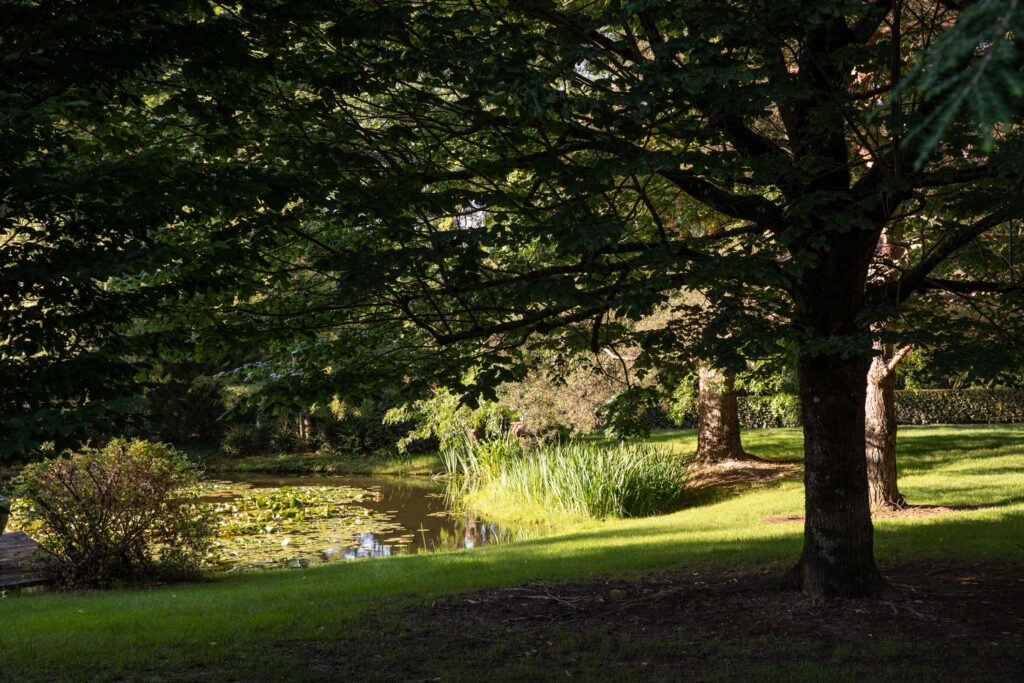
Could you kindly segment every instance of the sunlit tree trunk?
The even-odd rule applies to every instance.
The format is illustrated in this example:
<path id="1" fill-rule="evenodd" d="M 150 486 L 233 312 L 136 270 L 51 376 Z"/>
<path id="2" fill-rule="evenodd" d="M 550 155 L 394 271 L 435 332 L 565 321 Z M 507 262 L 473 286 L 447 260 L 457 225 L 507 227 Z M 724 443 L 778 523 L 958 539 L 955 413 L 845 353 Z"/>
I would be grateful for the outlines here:
<path id="1" fill-rule="evenodd" d="M 868 476 L 870 506 L 875 510 L 901 508 L 907 503 L 898 488 L 896 454 L 897 426 L 895 406 L 896 365 L 911 347 L 904 347 L 897 352 L 892 344 L 876 339 L 874 345 L 875 354 L 868 372 L 865 408 L 865 451 Z"/>
<path id="2" fill-rule="evenodd" d="M 701 366 L 699 370 L 698 419 L 698 436 L 697 459 L 706 462 L 717 462 L 748 457 L 741 444 L 737 397 L 735 393 L 735 373 L 706 366 Z"/>
<path id="3" fill-rule="evenodd" d="M 299 411 L 298 422 L 298 429 L 297 431 L 299 439 L 305 441 L 311 439 L 313 435 L 314 427 L 313 419 L 307 410 L 303 409 Z"/>
<path id="4" fill-rule="evenodd" d="M 911 347 L 907 346 L 898 350 L 883 335 L 897 329 L 893 320 L 874 325 L 873 357 L 866 379 L 867 390 L 865 408 L 865 454 L 867 466 L 870 505 L 873 510 L 895 509 L 905 506 L 905 500 L 898 488 L 896 456 L 897 440 L 897 426 L 895 406 L 896 366 Z M 903 245 L 885 230 L 879 237 L 874 261 L 868 277 L 881 282 L 889 282 L 898 277 L 901 271 L 899 265 L 905 253 Z"/>

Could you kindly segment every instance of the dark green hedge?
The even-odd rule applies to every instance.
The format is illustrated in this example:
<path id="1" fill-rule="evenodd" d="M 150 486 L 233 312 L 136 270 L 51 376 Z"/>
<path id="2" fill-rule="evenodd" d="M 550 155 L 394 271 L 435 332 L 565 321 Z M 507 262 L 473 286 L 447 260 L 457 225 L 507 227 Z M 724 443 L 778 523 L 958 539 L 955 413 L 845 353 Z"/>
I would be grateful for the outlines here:
<path id="1" fill-rule="evenodd" d="M 778 394 L 769 396 L 738 396 L 738 410 L 741 427 L 745 429 L 759 428 L 800 427 L 800 406 L 798 397 L 788 394 Z M 652 429 L 659 428 L 672 428 L 691 429 L 697 426 L 697 414 L 691 409 L 682 413 L 659 407 L 648 412 L 645 416 L 647 427 Z"/>
<path id="2" fill-rule="evenodd" d="M 896 392 L 897 421 L 901 424 L 949 424 L 1024 423 L 1024 392 L 1010 389 L 966 389 L 962 390 L 905 390 Z M 780 394 L 772 396 L 741 396 L 738 400 L 740 422 L 743 429 L 786 427 L 799 427 L 801 423 L 799 399 L 793 395 Z M 670 411 L 658 409 L 649 415 L 648 426 L 652 428 L 695 428 L 697 414 L 686 411 L 681 420 L 672 421 Z"/>
<path id="3" fill-rule="evenodd" d="M 961 390 L 912 390 L 898 391 L 896 397 L 897 421 L 901 424 L 971 424 L 994 423 L 1024 423 L 1024 392 L 1010 389 L 965 389 Z"/>

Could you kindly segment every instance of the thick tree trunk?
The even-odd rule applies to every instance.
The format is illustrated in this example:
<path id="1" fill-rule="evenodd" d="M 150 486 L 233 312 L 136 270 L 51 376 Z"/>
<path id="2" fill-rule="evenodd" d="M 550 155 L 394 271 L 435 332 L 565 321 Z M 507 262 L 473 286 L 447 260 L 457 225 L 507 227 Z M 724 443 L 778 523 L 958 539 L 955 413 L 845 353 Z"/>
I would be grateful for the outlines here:
<path id="1" fill-rule="evenodd" d="M 741 444 L 737 397 L 734 390 L 735 384 L 735 373 L 704 366 L 700 366 L 699 373 L 698 417 L 698 436 L 697 459 L 707 462 L 717 462 L 748 457 Z"/>
<path id="2" fill-rule="evenodd" d="M 867 243 L 865 233 L 849 232 L 850 247 L 818 253 L 815 267 L 805 272 L 795 296 L 797 307 L 795 323 L 809 335 L 809 341 L 797 359 L 804 438 L 805 525 L 803 551 L 794 573 L 801 590 L 814 595 L 851 597 L 880 596 L 888 589 L 876 565 L 873 550 L 873 528 L 869 504 L 865 444 L 866 377 L 871 361 L 865 331 L 858 322 L 866 306 L 864 294 L 868 265 L 876 245 Z M 855 256 L 858 252 L 864 261 L 858 263 Z"/>
<path id="3" fill-rule="evenodd" d="M 876 566 L 873 554 L 873 530 L 868 499 L 866 464 L 864 455 L 865 429 L 866 372 L 870 361 L 865 357 L 828 354 L 815 356 L 801 356 L 798 361 L 805 444 L 805 524 L 803 553 L 795 572 L 800 588 L 806 592 L 819 595 L 855 597 L 880 595 L 887 587 Z"/>
<path id="4" fill-rule="evenodd" d="M 895 364 L 898 360 L 893 345 L 876 340 L 875 345 L 876 352 L 867 375 L 867 391 L 865 407 L 865 447 L 870 505 L 873 510 L 901 508 L 907 504 L 898 487 L 896 457 L 897 424 L 895 410 Z"/>

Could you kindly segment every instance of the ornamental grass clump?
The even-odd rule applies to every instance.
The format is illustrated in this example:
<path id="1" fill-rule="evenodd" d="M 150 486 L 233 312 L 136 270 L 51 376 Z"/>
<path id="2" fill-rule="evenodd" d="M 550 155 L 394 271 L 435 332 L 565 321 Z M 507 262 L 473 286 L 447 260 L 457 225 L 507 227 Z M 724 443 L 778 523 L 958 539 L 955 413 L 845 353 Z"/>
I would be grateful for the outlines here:
<path id="1" fill-rule="evenodd" d="M 633 444 L 604 444 L 580 441 L 553 443 L 530 450 L 523 449 L 514 438 L 447 449 L 442 455 L 451 478 L 456 482 L 464 503 L 494 517 L 542 520 L 558 518 L 597 519 L 612 517 L 639 517 L 667 512 L 682 506 L 685 494 L 685 467 L 679 458 L 670 456 L 649 445 Z"/>
<path id="2" fill-rule="evenodd" d="M 195 576 L 209 548 L 213 530 L 209 513 L 190 499 L 200 475 L 183 455 L 162 444 L 138 440 L 114 440 L 102 449 L 76 453 L 26 466 L 18 480 L 15 494 L 19 501 L 19 524 L 41 544 L 48 567 L 63 586 L 71 588 L 105 587 L 122 582 L 158 581 Z"/>

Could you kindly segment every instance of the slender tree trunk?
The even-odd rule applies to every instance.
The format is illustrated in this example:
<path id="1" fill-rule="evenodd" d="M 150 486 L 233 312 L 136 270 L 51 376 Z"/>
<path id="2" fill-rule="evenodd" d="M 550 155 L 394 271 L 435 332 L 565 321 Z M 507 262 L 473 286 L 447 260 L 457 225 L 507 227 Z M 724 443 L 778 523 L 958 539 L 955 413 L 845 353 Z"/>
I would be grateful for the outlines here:
<path id="1" fill-rule="evenodd" d="M 306 410 L 302 409 L 299 413 L 297 426 L 298 426 L 297 432 L 299 439 L 305 441 L 310 439 L 313 435 L 314 426 L 312 418 Z"/>
<path id="2" fill-rule="evenodd" d="M 876 352 L 867 375 L 867 391 L 865 407 L 865 420 L 866 436 L 865 447 L 870 505 L 873 510 L 901 508 L 907 504 L 898 487 L 896 457 L 897 426 L 895 408 L 895 365 L 901 356 L 896 355 L 893 345 L 876 339 L 874 346 Z"/>
<path id="3" fill-rule="evenodd" d="M 866 461 L 864 456 L 866 387 L 864 380 L 870 360 L 864 357 L 829 354 L 799 357 L 798 363 L 805 441 L 805 523 L 803 552 L 796 570 L 799 586 L 805 592 L 821 595 L 854 597 L 879 595 L 887 588 L 876 566 L 873 554 L 873 530 L 868 499 Z"/>
<path id="4" fill-rule="evenodd" d="M 741 444 L 737 397 L 734 390 L 735 384 L 735 377 L 734 373 L 701 365 L 699 373 L 698 418 L 698 436 L 697 459 L 707 462 L 717 462 L 748 457 Z"/>
<path id="5" fill-rule="evenodd" d="M 895 331 L 894 321 L 890 320 L 876 325 L 873 330 L 876 334 L 873 344 L 874 355 L 867 375 L 866 420 L 866 433 L 865 452 L 867 464 L 870 506 L 874 510 L 903 508 L 907 503 L 898 488 L 896 457 L 897 429 L 895 406 L 896 365 L 912 346 L 906 346 L 897 351 L 893 344 L 884 341 L 880 334 Z M 905 253 L 903 244 L 887 232 L 880 234 L 876 249 L 876 258 L 868 277 L 879 282 L 891 282 L 901 274 L 896 266 Z"/>

